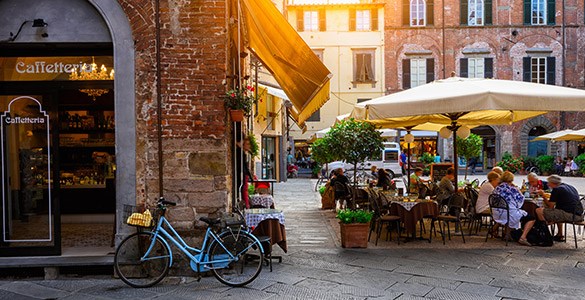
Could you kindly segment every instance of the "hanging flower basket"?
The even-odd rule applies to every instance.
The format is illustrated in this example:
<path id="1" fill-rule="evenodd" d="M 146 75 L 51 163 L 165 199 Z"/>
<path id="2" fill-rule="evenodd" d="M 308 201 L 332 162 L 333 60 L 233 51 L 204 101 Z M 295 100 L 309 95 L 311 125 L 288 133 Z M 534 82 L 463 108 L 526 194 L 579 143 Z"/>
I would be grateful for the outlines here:
<path id="1" fill-rule="evenodd" d="M 231 119 L 234 122 L 242 122 L 244 119 L 244 112 L 245 111 L 241 110 L 230 109 L 229 111 Z"/>
<path id="2" fill-rule="evenodd" d="M 244 88 L 238 88 L 227 91 L 225 97 L 226 104 L 226 108 L 230 110 L 230 114 L 232 115 L 232 120 L 236 121 L 231 111 L 236 110 L 241 111 L 243 115 L 239 121 L 243 121 L 243 116 L 251 116 L 253 106 L 255 102 L 254 93 L 254 88 L 248 85 Z"/>

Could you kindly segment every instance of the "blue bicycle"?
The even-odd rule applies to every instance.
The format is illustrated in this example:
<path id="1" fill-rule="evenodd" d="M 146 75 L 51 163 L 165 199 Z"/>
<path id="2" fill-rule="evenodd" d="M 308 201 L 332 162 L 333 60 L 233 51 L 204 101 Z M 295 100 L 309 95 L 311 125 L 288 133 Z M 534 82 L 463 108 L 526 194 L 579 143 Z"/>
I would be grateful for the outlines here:
<path id="1" fill-rule="evenodd" d="M 227 285 L 236 287 L 243 286 L 253 281 L 261 271 L 264 260 L 264 251 L 260 241 L 253 235 L 249 231 L 241 218 L 231 221 L 218 218 L 199 218 L 208 225 L 201 249 L 189 246 L 171 225 L 165 217 L 166 207 L 177 205 L 160 197 L 154 216 L 158 216 L 158 220 L 149 220 L 147 225 L 156 224 L 151 230 L 140 231 L 129 236 L 122 241 L 116 250 L 114 260 L 115 271 L 123 282 L 137 288 L 153 286 L 162 280 L 168 273 L 173 261 L 172 245 L 183 252 L 190 261 L 190 266 L 197 274 L 209 271 L 221 282 Z"/>

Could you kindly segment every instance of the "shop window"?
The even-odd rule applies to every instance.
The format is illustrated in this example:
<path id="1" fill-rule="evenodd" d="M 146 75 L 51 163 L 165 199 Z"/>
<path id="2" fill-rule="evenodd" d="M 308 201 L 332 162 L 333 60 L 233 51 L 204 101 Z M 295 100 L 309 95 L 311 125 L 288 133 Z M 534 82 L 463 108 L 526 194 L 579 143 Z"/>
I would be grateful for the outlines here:
<path id="1" fill-rule="evenodd" d="M 555 85 L 555 77 L 556 61 L 555 57 L 523 57 L 523 81 L 538 83 Z"/>
<path id="2" fill-rule="evenodd" d="M 375 67 L 374 57 L 375 51 L 374 49 L 362 49 L 358 50 L 353 50 L 354 77 L 353 84 L 355 88 L 358 84 L 367 83 L 371 83 L 373 88 L 375 85 L 375 75 L 374 71 Z"/>

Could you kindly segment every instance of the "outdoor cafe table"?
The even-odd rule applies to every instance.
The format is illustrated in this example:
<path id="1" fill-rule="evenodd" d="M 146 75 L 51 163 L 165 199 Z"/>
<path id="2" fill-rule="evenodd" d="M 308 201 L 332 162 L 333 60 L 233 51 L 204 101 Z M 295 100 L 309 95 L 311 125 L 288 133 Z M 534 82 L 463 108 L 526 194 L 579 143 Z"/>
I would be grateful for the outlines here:
<path id="1" fill-rule="evenodd" d="M 536 217 L 536 208 L 543 207 L 544 203 L 543 205 L 544 200 L 541 198 L 525 198 L 525 200 L 522 206 L 522 209 L 527 212 L 530 216 Z"/>
<path id="2" fill-rule="evenodd" d="M 411 234 L 413 238 L 416 238 L 416 224 L 425 217 L 436 218 L 439 214 L 439 209 L 437 203 L 433 201 L 423 200 L 418 200 L 414 202 L 396 201 L 390 199 L 390 214 L 400 216 L 401 220 L 405 227 L 407 233 Z"/>
<path id="3" fill-rule="evenodd" d="M 267 236 L 271 238 L 271 245 L 278 244 L 286 254 L 287 250 L 286 234 L 285 225 L 285 219 L 282 210 L 270 209 L 255 209 L 248 209 L 244 210 L 244 216 L 246 223 L 252 230 L 252 234 L 259 236 Z"/>

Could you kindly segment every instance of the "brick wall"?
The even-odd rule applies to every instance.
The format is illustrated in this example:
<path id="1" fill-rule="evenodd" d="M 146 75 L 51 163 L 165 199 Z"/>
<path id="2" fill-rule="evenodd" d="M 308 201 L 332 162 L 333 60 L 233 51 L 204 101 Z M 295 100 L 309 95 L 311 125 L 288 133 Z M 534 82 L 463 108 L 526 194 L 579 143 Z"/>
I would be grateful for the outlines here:
<path id="1" fill-rule="evenodd" d="M 170 210 L 170 218 L 178 230 L 191 233 L 201 225 L 193 221 L 200 216 L 225 211 L 228 203 L 228 159 L 229 147 L 223 99 L 220 98 L 226 88 L 221 84 L 227 73 L 228 42 L 226 0 L 170 0 L 160 1 L 161 35 L 161 74 L 163 111 L 162 122 L 163 126 L 164 194 L 168 200 L 179 202 L 179 206 Z M 153 1 L 131 0 L 120 0 L 132 27 L 136 51 L 137 169 L 137 201 L 154 201 L 158 196 L 158 160 L 156 88 L 155 19 Z"/>
<path id="2" fill-rule="evenodd" d="M 388 0 L 385 9 L 385 42 L 386 88 L 387 93 L 401 91 L 403 86 L 402 61 L 406 58 L 435 58 L 435 80 L 450 76 L 451 72 L 460 73 L 460 58 L 464 57 L 463 49 L 489 49 L 489 54 L 481 54 L 494 59 L 494 77 L 500 79 L 522 80 L 522 57 L 526 56 L 526 49 L 535 48 L 546 48 L 552 51 L 550 55 L 556 57 L 556 84 L 561 86 L 565 75 L 564 85 L 581 88 L 585 88 L 585 43 L 584 2 L 576 0 L 566 0 L 564 12 L 565 22 L 565 42 L 566 46 L 563 60 L 563 10 L 562 1 L 556 0 L 555 25 L 545 26 L 531 26 L 523 24 L 523 1 L 517 0 L 493 1 L 492 19 L 493 25 L 477 27 L 464 26 L 460 25 L 460 0 L 434 0 L 434 24 L 416 28 L 403 25 L 403 0 Z M 501 151 L 511 151 L 517 155 L 521 155 L 521 145 L 517 141 L 526 121 L 510 126 L 499 126 Z M 557 113 L 550 113 L 544 116 L 559 129 L 564 128 L 585 129 L 585 120 L 582 113 L 568 113 L 563 115 L 564 123 L 560 121 L 561 115 Z"/>

